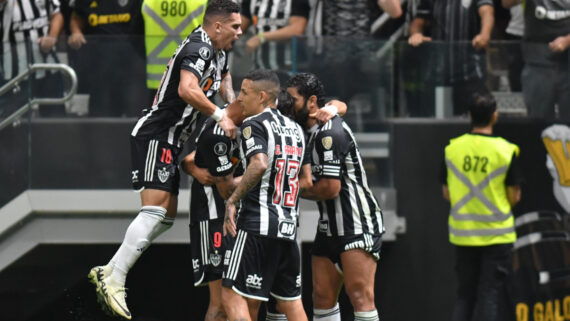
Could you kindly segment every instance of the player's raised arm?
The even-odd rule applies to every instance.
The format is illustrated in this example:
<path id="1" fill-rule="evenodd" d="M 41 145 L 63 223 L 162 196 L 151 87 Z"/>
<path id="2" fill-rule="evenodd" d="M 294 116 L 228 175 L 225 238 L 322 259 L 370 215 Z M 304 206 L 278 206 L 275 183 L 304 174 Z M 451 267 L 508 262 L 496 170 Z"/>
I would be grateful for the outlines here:
<path id="1" fill-rule="evenodd" d="M 198 83 L 198 78 L 191 72 L 187 70 L 181 69 L 180 76 L 180 83 L 178 89 L 178 96 L 186 102 L 204 114 L 213 118 L 222 128 L 228 137 L 235 138 L 236 132 L 236 127 L 232 120 L 225 115 L 225 112 L 210 101 L 204 94 Z"/>

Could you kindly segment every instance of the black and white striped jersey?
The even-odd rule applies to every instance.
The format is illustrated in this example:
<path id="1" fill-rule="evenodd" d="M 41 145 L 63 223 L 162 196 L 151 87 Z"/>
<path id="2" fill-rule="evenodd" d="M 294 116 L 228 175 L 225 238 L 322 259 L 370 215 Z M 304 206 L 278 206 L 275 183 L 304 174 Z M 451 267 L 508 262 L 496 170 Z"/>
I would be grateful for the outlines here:
<path id="1" fill-rule="evenodd" d="M 178 94 L 181 69 L 190 71 L 198 78 L 200 87 L 211 101 L 219 89 L 222 76 L 228 72 L 227 53 L 222 50 L 214 50 L 209 37 L 202 27 L 198 27 L 180 44 L 170 61 L 163 76 L 151 109 L 142 117 L 138 121 L 133 130 L 131 135 L 138 138 L 156 139 L 180 147 L 189 137 L 195 126 L 199 111 L 184 101 Z"/>
<path id="2" fill-rule="evenodd" d="M 299 182 L 298 178 L 304 159 L 305 140 L 302 129 L 298 124 L 289 118 L 284 116 L 276 109 L 266 108 L 262 113 L 248 118 L 243 123 L 241 127 L 242 134 L 240 148 L 240 153 L 245 160 L 246 168 L 252 156 L 259 153 L 265 153 L 268 158 L 268 166 L 259 183 L 248 192 L 241 201 L 237 226 L 240 229 L 259 235 L 274 238 L 295 241 L 296 235 L 298 212 L 298 198 Z"/>
<path id="3" fill-rule="evenodd" d="M 5 0 L 0 5 L 0 33 L 2 41 L 0 43 L 1 55 L 2 59 L 0 67 L 0 74 L 4 80 L 10 79 L 27 69 L 29 64 L 49 62 L 51 63 L 55 62 L 55 53 L 43 54 L 39 48 L 38 39 L 48 35 L 50 23 L 50 17 L 55 14 L 60 12 L 60 0 L 46 0 L 42 1 L 28 0 Z M 36 78 L 40 78 L 45 75 L 45 71 L 40 71 L 35 74 Z"/>
<path id="4" fill-rule="evenodd" d="M 288 25 L 290 16 L 300 16 L 308 19 L 310 9 L 308 0 L 243 0 L 241 14 L 248 18 L 256 28 L 255 33 L 264 32 L 275 31 Z M 273 41 L 265 44 L 256 50 L 254 57 L 254 62 L 257 68 L 265 69 L 278 70 L 288 69 L 292 63 L 292 54 L 290 41 L 286 41 L 280 43 Z"/>
<path id="5" fill-rule="evenodd" d="M 378 236 L 384 232 L 384 225 L 382 212 L 377 201 L 369 188 L 365 171 L 357 143 L 349 126 L 340 117 L 336 116 L 323 125 L 313 129 L 309 141 L 308 146 L 312 160 L 312 172 L 315 179 L 325 178 L 340 179 L 341 183 L 341 190 L 335 199 L 317 202 L 320 214 L 319 231 L 326 232 L 330 236 L 346 236 L 366 233 Z"/>
<path id="6" fill-rule="evenodd" d="M 201 168 L 207 168 L 211 175 L 218 177 L 226 176 L 232 173 L 233 167 L 232 156 L 234 151 L 237 147 L 237 143 L 226 136 L 222 128 L 212 119 L 208 117 L 205 122 L 197 139 L 196 146 L 195 165 Z M 225 204 L 224 200 L 219 193 L 215 185 L 211 186 L 202 185 L 198 180 L 190 177 L 190 212 L 191 222 L 217 219 L 224 217 L 225 208 Z"/>

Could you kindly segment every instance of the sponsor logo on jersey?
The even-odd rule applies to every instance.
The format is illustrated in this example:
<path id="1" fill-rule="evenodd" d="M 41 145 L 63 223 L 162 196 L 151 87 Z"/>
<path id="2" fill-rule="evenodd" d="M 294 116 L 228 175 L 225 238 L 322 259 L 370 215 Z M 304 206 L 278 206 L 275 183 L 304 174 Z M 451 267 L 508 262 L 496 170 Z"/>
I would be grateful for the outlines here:
<path id="1" fill-rule="evenodd" d="M 135 170 L 133 171 L 132 172 L 132 183 L 136 183 L 138 182 L 138 178 L 139 170 Z"/>
<path id="2" fill-rule="evenodd" d="M 296 278 L 296 287 L 300 288 L 302 284 L 302 281 L 301 274 L 298 274 Z"/>
<path id="3" fill-rule="evenodd" d="M 224 156 L 219 156 L 218 159 L 221 165 L 225 165 L 229 163 L 229 161 L 226 155 L 222 155 Z"/>
<path id="4" fill-rule="evenodd" d="M 200 57 L 201 57 L 205 60 L 209 60 L 211 56 L 211 52 L 209 48 L 204 46 L 199 49 L 199 53 Z"/>
<path id="5" fill-rule="evenodd" d="M 322 142 L 323 147 L 328 150 L 332 147 L 332 145 L 333 141 L 331 136 L 327 136 L 323 138 L 322 138 L 321 142 Z"/>
<path id="6" fill-rule="evenodd" d="M 199 269 L 199 259 L 192 259 L 192 263 L 194 272 L 197 272 Z"/>
<path id="7" fill-rule="evenodd" d="M 88 22 L 90 26 L 95 27 L 98 25 L 122 23 L 127 23 L 131 21 L 131 17 L 130 13 L 116 14 L 102 15 L 98 15 L 93 13 L 88 16 Z"/>
<path id="8" fill-rule="evenodd" d="M 252 133 L 251 126 L 249 126 L 245 128 L 242 132 L 243 136 L 245 139 L 249 139 L 251 136 L 251 131 Z"/>
<path id="9" fill-rule="evenodd" d="M 229 169 L 233 166 L 231 163 L 226 164 L 221 166 L 218 166 L 216 169 L 217 172 L 221 172 L 225 171 Z"/>
<path id="10" fill-rule="evenodd" d="M 358 240 L 345 245 L 345 246 L 344 250 L 346 251 L 354 249 L 364 249 L 365 247 L 365 245 L 363 241 L 362 240 Z"/>
<path id="11" fill-rule="evenodd" d="M 288 220 L 280 220 L 278 226 L 278 235 L 276 235 L 280 238 L 284 238 L 293 239 L 295 238 L 296 230 L 296 225 L 294 221 Z"/>
<path id="12" fill-rule="evenodd" d="M 282 126 L 279 124 L 271 120 L 270 124 L 273 131 L 274 132 L 280 136 L 282 136 L 295 137 L 299 142 L 301 139 L 300 130 L 296 127 L 292 127 Z"/>
<path id="13" fill-rule="evenodd" d="M 227 146 L 225 143 L 221 142 L 220 142 L 214 145 L 214 153 L 217 155 L 225 155 L 227 152 Z"/>
<path id="14" fill-rule="evenodd" d="M 199 59 L 195 62 L 197 63 L 189 63 L 189 66 L 197 71 L 200 75 L 201 76 L 203 75 L 203 71 L 204 71 L 205 64 L 204 60 L 200 59 Z"/>
<path id="15" fill-rule="evenodd" d="M 249 138 L 251 139 L 247 139 L 246 142 L 246 148 L 248 148 L 248 149 L 254 146 L 255 144 L 255 142 L 253 138 Z"/>
<path id="16" fill-rule="evenodd" d="M 217 253 L 210 253 L 210 258 L 209 258 L 212 265 L 215 267 L 219 266 L 219 265 L 221 262 L 221 255 Z"/>
<path id="17" fill-rule="evenodd" d="M 319 232 L 327 232 L 329 227 L 328 220 L 320 220 L 318 224 L 318 228 Z"/>
<path id="18" fill-rule="evenodd" d="M 160 182 L 165 183 L 168 179 L 170 175 L 169 171 L 165 170 L 167 169 L 163 167 L 162 170 L 160 169 L 156 172 L 158 172 L 158 177 L 160 181 Z"/>
<path id="19" fill-rule="evenodd" d="M 230 257 L 231 259 L 231 250 L 226 250 L 224 257 L 224 263 L 222 264 L 226 265 L 229 265 Z"/>
<path id="20" fill-rule="evenodd" d="M 264 148 L 261 146 L 263 145 L 256 145 L 252 147 L 248 149 L 247 148 L 246 155 L 248 155 L 252 152 L 256 150 Z"/>
<path id="21" fill-rule="evenodd" d="M 333 159 L 333 151 L 325 151 L 323 157 L 324 161 L 332 161 Z"/>
<path id="22" fill-rule="evenodd" d="M 254 288 L 257 289 L 261 289 L 262 283 L 263 278 L 257 275 L 258 274 L 254 274 L 252 275 L 248 275 L 246 281 L 246 287 Z"/>

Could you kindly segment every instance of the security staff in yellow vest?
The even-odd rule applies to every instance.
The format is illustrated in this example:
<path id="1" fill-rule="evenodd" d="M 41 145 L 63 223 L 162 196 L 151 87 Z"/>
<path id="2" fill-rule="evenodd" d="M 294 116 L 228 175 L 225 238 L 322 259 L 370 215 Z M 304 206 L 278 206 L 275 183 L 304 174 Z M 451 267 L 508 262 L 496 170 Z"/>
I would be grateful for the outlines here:
<path id="1" fill-rule="evenodd" d="M 144 0 L 142 6 L 142 13 L 144 20 L 145 36 L 147 87 L 150 91 L 150 95 L 153 96 L 158 88 L 163 74 L 170 59 L 181 41 L 185 38 L 197 27 L 202 24 L 208 0 Z"/>
<path id="2" fill-rule="evenodd" d="M 520 200 L 521 191 L 520 186 L 522 178 L 518 163 L 519 147 L 500 137 L 493 135 L 493 128 L 498 118 L 495 99 L 489 94 L 475 94 L 469 106 L 472 128 L 471 132 L 452 139 L 445 149 L 445 159 L 442 170 L 443 196 L 450 201 L 449 230 L 450 241 L 456 248 L 456 270 L 458 277 L 457 301 L 452 316 L 452 321 L 490 321 L 503 320 L 508 306 L 505 295 L 505 280 L 511 268 L 511 250 L 516 238 L 513 215 L 510 208 Z"/>

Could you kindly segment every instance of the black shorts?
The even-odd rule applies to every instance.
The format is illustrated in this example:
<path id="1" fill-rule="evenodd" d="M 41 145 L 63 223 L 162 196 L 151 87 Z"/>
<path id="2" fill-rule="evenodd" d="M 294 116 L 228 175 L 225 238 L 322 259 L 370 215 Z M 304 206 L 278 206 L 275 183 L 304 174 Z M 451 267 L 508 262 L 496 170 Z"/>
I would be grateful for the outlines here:
<path id="1" fill-rule="evenodd" d="M 326 233 L 317 232 L 316 235 L 312 250 L 312 255 L 315 256 L 328 257 L 341 272 L 342 268 L 340 256 L 343 252 L 355 249 L 361 249 L 370 254 L 377 261 L 379 260 L 382 240 L 380 235 L 362 234 L 346 236 L 327 236 Z"/>
<path id="2" fill-rule="evenodd" d="M 178 195 L 179 187 L 180 176 L 177 164 L 180 151 L 178 147 L 156 140 L 150 140 L 138 139 L 131 136 L 130 143 L 131 143 L 132 179 L 133 188 L 138 191 L 142 190 L 146 188 L 163 190 Z"/>
<path id="3" fill-rule="evenodd" d="M 301 286 L 300 253 L 296 242 L 274 239 L 239 230 L 236 239 L 233 250 L 226 253 L 224 260 L 224 274 L 222 285 L 232 289 L 237 293 L 247 298 L 263 301 L 268 301 L 270 295 L 279 300 L 295 300 L 301 298 Z"/>
<path id="4" fill-rule="evenodd" d="M 223 217 L 215 220 L 207 220 L 191 223 L 190 228 L 191 248 L 191 252 L 194 280 L 194 286 L 201 286 L 205 285 L 209 282 L 221 279 L 224 267 L 223 262 L 226 251 L 232 248 L 235 240 L 229 233 L 223 237 Z"/>

